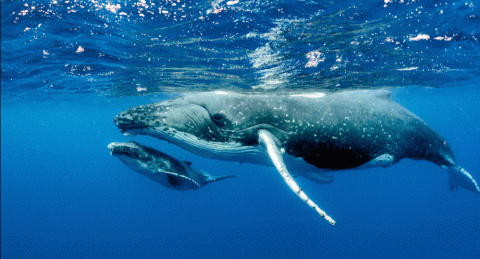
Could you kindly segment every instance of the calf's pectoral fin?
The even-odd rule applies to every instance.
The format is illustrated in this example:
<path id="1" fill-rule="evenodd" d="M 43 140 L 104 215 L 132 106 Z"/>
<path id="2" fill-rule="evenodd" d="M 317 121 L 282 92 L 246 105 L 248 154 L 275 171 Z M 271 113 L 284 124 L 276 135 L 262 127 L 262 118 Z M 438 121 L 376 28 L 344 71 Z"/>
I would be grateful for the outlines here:
<path id="1" fill-rule="evenodd" d="M 275 167 L 278 171 L 291 190 L 295 192 L 299 198 L 300 198 L 330 223 L 330 224 L 335 225 L 335 221 L 329 216 L 305 194 L 301 188 L 300 188 L 286 168 L 279 145 L 278 139 L 270 132 L 268 130 L 260 129 L 258 132 L 258 141 L 266 150 Z"/>
<path id="2" fill-rule="evenodd" d="M 470 190 L 476 193 L 480 193 L 480 190 L 476 182 L 473 178 L 466 170 L 461 167 L 457 166 L 458 165 L 448 166 L 445 165 L 441 167 L 448 171 L 449 185 L 452 190 L 458 188 L 458 186 L 462 186 L 464 188 L 468 190 Z"/>

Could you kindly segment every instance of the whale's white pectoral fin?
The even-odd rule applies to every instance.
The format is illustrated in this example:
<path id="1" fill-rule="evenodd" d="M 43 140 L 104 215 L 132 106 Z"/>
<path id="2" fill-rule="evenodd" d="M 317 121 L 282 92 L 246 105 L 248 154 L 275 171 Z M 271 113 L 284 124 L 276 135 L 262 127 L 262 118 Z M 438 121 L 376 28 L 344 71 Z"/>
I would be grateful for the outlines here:
<path id="1" fill-rule="evenodd" d="M 458 188 L 459 185 L 468 190 L 470 190 L 477 193 L 480 193 L 480 189 L 477 184 L 476 182 L 470 174 L 464 169 L 460 167 L 455 165 L 456 166 L 441 166 L 446 170 L 447 170 L 449 177 L 449 185 L 452 190 Z"/>
<path id="2" fill-rule="evenodd" d="M 312 208 L 316 210 L 321 216 L 327 220 L 330 224 L 335 225 L 336 222 L 321 209 L 311 200 L 308 197 L 298 185 L 292 177 L 288 171 L 283 160 L 282 153 L 280 150 L 278 140 L 274 135 L 267 130 L 262 129 L 258 131 L 258 140 L 261 145 L 267 150 L 268 154 L 274 165 L 278 171 L 292 191 L 294 191 L 297 195 L 299 197 Z"/>

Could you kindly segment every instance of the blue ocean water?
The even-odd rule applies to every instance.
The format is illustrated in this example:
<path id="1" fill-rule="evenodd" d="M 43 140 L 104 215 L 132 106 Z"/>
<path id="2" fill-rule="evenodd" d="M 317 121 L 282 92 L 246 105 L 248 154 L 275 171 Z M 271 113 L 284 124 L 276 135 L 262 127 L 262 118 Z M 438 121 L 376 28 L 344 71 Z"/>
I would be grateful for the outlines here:
<path id="1" fill-rule="evenodd" d="M 1 1 L 1 257 L 7 258 L 480 258 L 480 196 L 462 189 L 450 191 L 444 170 L 429 162 L 404 160 L 390 167 L 334 173 L 335 181 L 326 186 L 298 178 L 300 186 L 338 223 L 332 227 L 298 199 L 288 188 L 274 169 L 255 165 L 216 161 L 196 156 L 168 143 L 145 136 L 124 137 L 112 122 L 113 115 L 134 106 L 164 100 L 182 92 L 227 89 L 247 91 L 368 89 L 387 88 L 393 90 L 392 98 L 425 120 L 448 140 L 459 164 L 480 182 L 480 108 L 480 34 L 479 1 L 422 1 L 400 0 L 370 1 L 198 1 L 169 0 L 109 1 L 78 0 L 19 1 Z M 108 152 L 107 145 L 114 141 L 127 141 L 132 139 L 184 160 L 213 175 L 234 174 L 238 177 L 210 184 L 198 190 L 181 192 L 167 189 L 131 170 Z"/>

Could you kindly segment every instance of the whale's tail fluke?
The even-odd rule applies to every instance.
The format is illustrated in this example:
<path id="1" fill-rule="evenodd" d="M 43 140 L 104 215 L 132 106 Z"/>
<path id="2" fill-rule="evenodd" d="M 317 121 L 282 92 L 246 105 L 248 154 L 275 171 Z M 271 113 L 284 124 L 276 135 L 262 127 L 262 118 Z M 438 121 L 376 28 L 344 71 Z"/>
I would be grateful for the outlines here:
<path id="1" fill-rule="evenodd" d="M 197 171 L 201 173 L 205 178 L 205 182 L 208 183 L 214 182 L 225 179 L 229 178 L 236 177 L 236 175 L 227 175 L 217 176 L 213 176 L 200 169 L 197 169 Z"/>
<path id="2" fill-rule="evenodd" d="M 476 193 L 480 193 L 480 189 L 476 182 L 470 174 L 464 169 L 463 168 L 456 165 L 450 166 L 444 166 L 446 165 L 442 166 L 446 171 L 447 169 L 449 180 L 449 185 L 451 190 L 457 189 L 459 185 L 460 186 L 468 190 L 470 190 Z"/>
<path id="3" fill-rule="evenodd" d="M 224 175 L 215 177 L 212 176 L 206 180 L 209 182 L 213 182 L 229 178 L 235 177 L 235 175 Z"/>

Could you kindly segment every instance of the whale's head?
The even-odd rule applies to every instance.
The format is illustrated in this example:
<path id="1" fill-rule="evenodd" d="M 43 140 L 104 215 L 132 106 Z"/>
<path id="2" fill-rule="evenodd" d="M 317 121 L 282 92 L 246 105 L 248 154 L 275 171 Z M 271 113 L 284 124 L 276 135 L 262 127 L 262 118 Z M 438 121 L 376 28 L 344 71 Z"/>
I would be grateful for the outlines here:
<path id="1" fill-rule="evenodd" d="M 174 136 L 181 132 L 201 139 L 218 142 L 225 141 L 226 137 L 215 122 L 216 116 L 209 113 L 205 108 L 195 104 L 184 103 L 178 104 L 167 102 L 165 103 L 157 103 L 136 107 L 120 113 L 114 117 L 114 122 L 123 134 L 128 135 L 133 135 L 142 134 L 155 136 L 159 134 L 164 135 Z"/>
<path id="2" fill-rule="evenodd" d="M 155 159 L 151 152 L 157 152 L 157 151 L 141 145 L 135 142 L 131 141 L 129 142 L 114 142 L 109 144 L 108 148 L 111 154 L 112 155 L 118 158 L 131 168 L 136 171 L 142 171 L 149 172 L 153 170 L 152 165 Z"/>
<path id="3" fill-rule="evenodd" d="M 135 107 L 120 113 L 114 117 L 114 122 L 124 135 L 149 135 L 172 143 L 189 151 L 200 155 L 219 159 L 238 160 L 231 157 L 250 153 L 262 153 L 258 150 L 256 134 L 259 128 L 265 128 L 278 133 L 276 128 L 258 117 L 260 107 L 251 107 L 250 102 L 245 102 L 240 95 L 221 93 L 202 93 L 174 98 L 163 102 Z"/>

